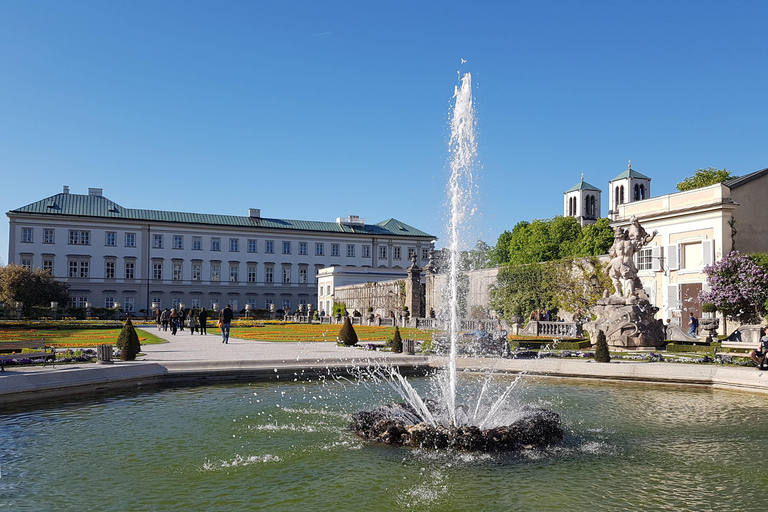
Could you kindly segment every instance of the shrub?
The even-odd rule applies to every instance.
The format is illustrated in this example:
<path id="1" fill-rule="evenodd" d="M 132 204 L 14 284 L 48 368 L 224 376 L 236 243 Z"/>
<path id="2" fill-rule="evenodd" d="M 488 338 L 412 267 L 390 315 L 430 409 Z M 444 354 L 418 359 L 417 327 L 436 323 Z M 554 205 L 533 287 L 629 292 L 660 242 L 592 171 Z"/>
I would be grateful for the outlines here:
<path id="1" fill-rule="evenodd" d="M 717 309 L 714 303 L 706 302 L 701 305 L 702 312 L 707 313 L 714 313 L 718 310 Z"/>
<path id="2" fill-rule="evenodd" d="M 128 361 L 135 360 L 136 356 L 141 350 L 140 342 L 137 334 L 130 319 L 128 318 L 119 335 L 116 344 L 117 348 L 121 350 L 121 360 Z"/>
<path id="3" fill-rule="evenodd" d="M 611 357 L 609 351 L 605 334 L 601 329 L 598 333 L 595 352 L 595 361 L 600 362 L 607 363 L 611 361 Z"/>
<path id="4" fill-rule="evenodd" d="M 398 326 L 395 326 L 395 331 L 392 340 L 391 344 L 393 353 L 403 353 L 403 345 L 401 335 Z"/>
<path id="5" fill-rule="evenodd" d="M 341 343 L 348 346 L 353 346 L 358 342 L 358 338 L 356 333 L 353 327 L 349 317 L 345 317 L 343 325 L 339 332 L 338 338 Z"/>

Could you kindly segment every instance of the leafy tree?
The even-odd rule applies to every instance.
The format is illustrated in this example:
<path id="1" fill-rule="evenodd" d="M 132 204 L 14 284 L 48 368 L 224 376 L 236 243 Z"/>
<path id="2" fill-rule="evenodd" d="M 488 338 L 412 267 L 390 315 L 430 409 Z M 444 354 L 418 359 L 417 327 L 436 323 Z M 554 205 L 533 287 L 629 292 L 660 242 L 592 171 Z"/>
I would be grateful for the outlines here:
<path id="1" fill-rule="evenodd" d="M 606 265 L 595 256 L 581 258 L 566 258 L 553 262 L 548 263 L 543 282 L 543 286 L 547 294 L 552 297 L 551 304 L 556 307 L 573 313 L 577 312 L 586 317 L 590 317 L 591 309 L 601 297 L 604 290 L 613 291 L 613 285 L 605 271 Z M 596 282 L 592 284 L 593 276 Z"/>
<path id="2" fill-rule="evenodd" d="M 491 250 L 490 246 L 482 240 L 478 240 L 475 247 L 471 250 L 462 253 L 462 268 L 469 270 L 473 270 L 487 268 L 490 264 L 491 258 L 490 256 Z"/>
<path id="3" fill-rule="evenodd" d="M 507 243 L 508 262 L 513 265 L 543 262 L 557 260 L 565 257 L 586 256 L 606 254 L 613 241 L 613 230 L 608 223 L 608 219 L 599 219 L 595 225 L 582 228 L 575 218 L 559 216 L 548 220 L 534 220 L 530 223 L 524 221 L 517 224 L 509 235 L 499 239 L 499 243 Z M 504 255 L 502 251 L 497 245 L 494 254 Z"/>
<path id="4" fill-rule="evenodd" d="M 117 348 L 121 350 L 121 360 L 128 361 L 135 360 L 137 354 L 140 352 L 141 348 L 139 337 L 130 319 L 128 318 L 119 335 L 116 344 Z"/>
<path id="5" fill-rule="evenodd" d="M 341 316 L 346 315 L 346 304 L 342 302 L 337 304 L 335 301 L 332 307 L 332 315 L 335 316 Z"/>
<path id="6" fill-rule="evenodd" d="M 509 263 L 510 255 L 510 241 L 512 237 L 512 233 L 506 229 L 499 237 L 497 240 L 496 245 L 490 252 L 490 265 L 497 267 Z"/>
<path id="7" fill-rule="evenodd" d="M 719 170 L 709 166 L 707 169 L 697 169 L 694 175 L 686 178 L 681 182 L 677 184 L 677 189 L 680 191 L 686 191 L 711 185 L 717 183 L 721 183 L 729 179 L 736 178 L 739 176 L 732 176 L 730 171 L 725 169 Z"/>
<path id="8" fill-rule="evenodd" d="M 358 340 L 358 337 L 351 323 L 350 318 L 346 316 L 342 327 L 339 332 L 338 337 L 339 341 L 345 345 L 350 346 L 357 344 Z"/>
<path id="9" fill-rule="evenodd" d="M 587 225 L 581 229 L 581 235 L 575 251 L 572 256 L 594 256 L 607 254 L 614 240 L 614 231 L 607 218 L 599 218 L 595 224 Z"/>
<path id="10" fill-rule="evenodd" d="M 597 334 L 596 347 L 594 357 L 595 357 L 595 361 L 600 362 L 607 363 L 611 361 L 611 358 L 609 350 L 605 333 L 601 330 Z"/>
<path id="11" fill-rule="evenodd" d="M 734 251 L 722 259 L 704 268 L 704 272 L 707 276 L 710 287 L 710 291 L 703 291 L 699 293 L 699 301 L 711 303 L 723 314 L 725 318 L 737 320 L 742 323 L 758 323 L 765 312 L 765 303 L 768 298 L 768 272 L 747 255 L 742 255 Z"/>
<path id="12" fill-rule="evenodd" d="M 538 263 L 523 265 L 514 265 L 501 268 L 498 273 L 496 283 L 490 288 L 490 304 L 493 309 L 500 313 L 502 317 L 507 318 L 511 315 L 524 315 L 533 310 L 550 305 L 552 298 L 543 285 L 545 266 Z"/>
<path id="13" fill-rule="evenodd" d="M 69 289 L 68 285 L 55 279 L 49 271 L 45 271 L 39 268 L 31 269 L 14 264 L 0 268 L 0 300 L 10 303 L 17 301 L 23 302 L 22 314 L 29 316 L 32 307 L 49 306 L 51 302 L 58 302 L 63 305 L 69 300 Z"/>

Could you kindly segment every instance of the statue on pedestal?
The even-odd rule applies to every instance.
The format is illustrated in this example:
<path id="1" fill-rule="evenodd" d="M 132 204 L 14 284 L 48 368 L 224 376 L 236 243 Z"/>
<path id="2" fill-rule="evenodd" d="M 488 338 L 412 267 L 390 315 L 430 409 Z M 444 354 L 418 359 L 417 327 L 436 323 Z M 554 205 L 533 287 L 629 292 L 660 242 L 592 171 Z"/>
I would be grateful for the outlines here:
<path id="1" fill-rule="evenodd" d="M 649 235 L 640 224 L 637 218 L 633 215 L 629 229 L 616 228 L 614 242 L 609 251 L 610 261 L 607 268 L 607 272 L 613 283 L 616 290 L 612 296 L 606 291 L 593 310 L 597 317 L 595 321 L 587 323 L 585 327 L 590 334 L 592 340 L 596 340 L 598 331 L 602 330 L 605 334 L 609 345 L 615 348 L 653 348 L 661 346 L 664 342 L 663 325 L 654 317 L 659 308 L 651 304 L 642 289 L 642 285 L 634 261 L 634 256 L 657 235 L 657 230 Z"/>

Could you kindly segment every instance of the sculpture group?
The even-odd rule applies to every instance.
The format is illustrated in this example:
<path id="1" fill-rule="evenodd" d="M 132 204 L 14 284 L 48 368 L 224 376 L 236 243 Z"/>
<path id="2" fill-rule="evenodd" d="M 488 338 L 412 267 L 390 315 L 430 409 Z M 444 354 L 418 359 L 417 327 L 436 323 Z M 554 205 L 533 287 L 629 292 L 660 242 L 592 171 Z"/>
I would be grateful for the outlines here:
<path id="1" fill-rule="evenodd" d="M 602 330 L 605 334 L 609 345 L 615 348 L 634 349 L 659 347 L 664 343 L 663 328 L 660 321 L 654 318 L 659 309 L 650 303 L 643 289 L 633 257 L 656 236 L 657 230 L 649 235 L 640 224 L 637 218 L 633 215 L 630 226 L 626 229 L 617 227 L 615 231 L 614 242 L 609 251 L 610 260 L 607 271 L 616 291 L 612 296 L 606 291 L 593 310 L 597 319 L 584 325 L 593 340 L 597 339 L 598 332 Z"/>

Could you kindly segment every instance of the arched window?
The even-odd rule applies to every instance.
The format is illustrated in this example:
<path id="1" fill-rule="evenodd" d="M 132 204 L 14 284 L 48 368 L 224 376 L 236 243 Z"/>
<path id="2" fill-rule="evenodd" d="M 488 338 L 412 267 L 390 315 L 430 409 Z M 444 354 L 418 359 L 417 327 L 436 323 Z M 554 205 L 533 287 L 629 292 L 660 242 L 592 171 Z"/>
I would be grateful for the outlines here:
<path id="1" fill-rule="evenodd" d="M 635 184 L 634 187 L 634 192 L 633 197 L 635 201 L 639 200 L 641 198 L 640 195 L 640 188 L 639 184 Z"/>
<path id="2" fill-rule="evenodd" d="M 618 186 L 615 188 L 614 201 L 614 205 L 618 205 L 621 204 L 620 201 L 620 195 L 619 193 L 620 189 Z"/>
<path id="3" fill-rule="evenodd" d="M 597 217 L 596 208 L 596 200 L 595 196 L 589 196 L 589 205 L 588 210 L 590 218 L 594 218 L 593 219 Z"/>
<path id="4" fill-rule="evenodd" d="M 644 184 L 640 184 L 639 186 L 640 190 L 640 199 L 644 199 L 646 198 L 645 193 L 645 188 Z"/>
<path id="5" fill-rule="evenodd" d="M 625 201 L 625 190 L 623 185 L 619 187 L 618 188 L 618 197 L 617 204 L 623 204 Z"/>

